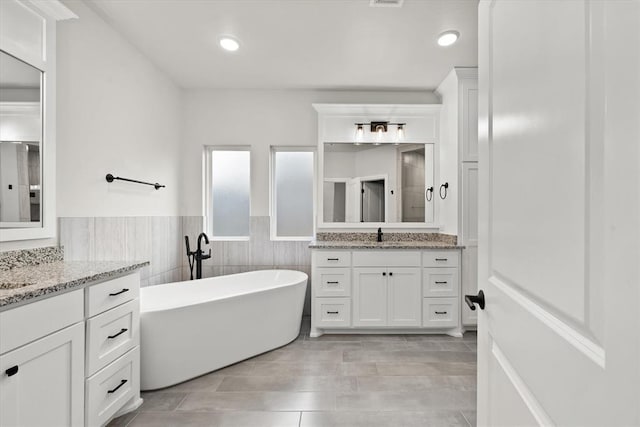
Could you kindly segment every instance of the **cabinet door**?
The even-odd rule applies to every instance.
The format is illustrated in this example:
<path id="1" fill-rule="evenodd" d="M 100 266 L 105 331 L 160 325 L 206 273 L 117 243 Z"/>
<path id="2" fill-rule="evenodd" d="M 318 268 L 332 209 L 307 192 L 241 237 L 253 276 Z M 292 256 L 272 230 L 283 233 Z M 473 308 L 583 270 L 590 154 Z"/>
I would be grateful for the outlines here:
<path id="1" fill-rule="evenodd" d="M 421 322 L 421 280 L 419 268 L 399 268 L 395 267 L 388 270 L 388 326 L 420 326 Z"/>
<path id="2" fill-rule="evenodd" d="M 383 268 L 354 268 L 353 299 L 353 326 L 387 326 L 387 271 Z"/>
<path id="3" fill-rule="evenodd" d="M 34 426 L 82 426 L 84 409 L 84 323 L 79 323 L 0 356 L 0 425 L 25 427 Z"/>

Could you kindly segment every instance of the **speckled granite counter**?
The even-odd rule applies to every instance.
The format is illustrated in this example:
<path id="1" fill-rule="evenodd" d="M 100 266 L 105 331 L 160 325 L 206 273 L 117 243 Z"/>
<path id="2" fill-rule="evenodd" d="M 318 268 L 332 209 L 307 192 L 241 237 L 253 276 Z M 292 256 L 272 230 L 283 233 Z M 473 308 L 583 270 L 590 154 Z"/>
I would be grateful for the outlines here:
<path id="1" fill-rule="evenodd" d="M 55 294 L 58 294 L 81 288 L 92 282 L 109 280 L 134 271 L 148 265 L 150 262 L 128 261 L 97 261 L 93 262 L 77 261 L 59 261 L 42 264 L 23 266 L 0 272 L 0 298 L 0 312 L 4 310 Z M 6 284 L 17 285 L 9 289 L 3 289 Z"/>
<path id="2" fill-rule="evenodd" d="M 386 241 L 381 242 L 371 241 L 338 241 L 314 240 L 309 243 L 309 248 L 314 249 L 460 249 L 465 247 L 450 242 L 432 241 Z"/>

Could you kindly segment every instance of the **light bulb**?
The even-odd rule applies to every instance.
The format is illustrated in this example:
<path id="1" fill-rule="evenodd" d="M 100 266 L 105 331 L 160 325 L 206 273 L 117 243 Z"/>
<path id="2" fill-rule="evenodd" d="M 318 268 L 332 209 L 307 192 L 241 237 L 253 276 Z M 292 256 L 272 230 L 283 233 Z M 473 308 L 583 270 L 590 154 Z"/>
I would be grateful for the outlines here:
<path id="1" fill-rule="evenodd" d="M 404 125 L 400 124 L 399 124 L 397 128 L 397 141 L 403 141 L 405 138 Z"/>
<path id="2" fill-rule="evenodd" d="M 356 137 L 356 141 L 362 141 L 363 139 L 364 133 L 364 129 L 362 124 L 357 124 Z"/>
<path id="3" fill-rule="evenodd" d="M 381 141 L 382 141 L 384 130 L 384 126 L 380 125 L 379 124 L 376 128 L 376 135 L 378 143 Z"/>

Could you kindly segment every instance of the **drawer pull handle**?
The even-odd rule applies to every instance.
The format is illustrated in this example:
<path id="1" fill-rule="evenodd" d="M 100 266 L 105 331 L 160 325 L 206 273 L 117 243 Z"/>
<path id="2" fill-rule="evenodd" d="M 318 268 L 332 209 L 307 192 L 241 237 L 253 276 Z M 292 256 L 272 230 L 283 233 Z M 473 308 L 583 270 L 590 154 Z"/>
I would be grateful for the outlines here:
<path id="1" fill-rule="evenodd" d="M 327 258 L 327 261 L 339 261 L 339 258 Z"/>
<path id="2" fill-rule="evenodd" d="M 435 261 L 448 261 L 448 259 L 446 258 L 435 258 Z"/>
<path id="3" fill-rule="evenodd" d="M 19 368 L 18 365 L 14 366 L 9 368 L 5 371 L 6 375 L 10 377 L 18 373 Z"/>
<path id="4" fill-rule="evenodd" d="M 121 380 L 120 384 L 113 389 L 106 392 L 109 394 L 111 394 L 115 392 L 124 385 L 124 384 L 128 382 L 128 380 L 124 379 L 122 380 Z"/>
<path id="5" fill-rule="evenodd" d="M 113 339 L 124 333 L 128 331 L 128 329 L 126 328 L 122 328 L 119 332 L 113 335 L 108 336 L 108 339 Z"/>
<path id="6" fill-rule="evenodd" d="M 339 311 L 327 311 L 327 314 L 339 314 Z"/>
<path id="7" fill-rule="evenodd" d="M 446 284 L 449 282 L 445 281 L 435 281 L 435 284 Z"/>
<path id="8" fill-rule="evenodd" d="M 339 284 L 339 281 L 328 281 L 327 284 Z"/>
<path id="9" fill-rule="evenodd" d="M 129 289 L 125 288 L 124 287 L 121 291 L 114 293 L 110 293 L 109 296 L 116 296 L 129 291 Z"/>
<path id="10" fill-rule="evenodd" d="M 435 314 L 440 314 L 438 315 L 443 314 L 447 314 L 447 312 L 445 311 L 435 311 Z"/>

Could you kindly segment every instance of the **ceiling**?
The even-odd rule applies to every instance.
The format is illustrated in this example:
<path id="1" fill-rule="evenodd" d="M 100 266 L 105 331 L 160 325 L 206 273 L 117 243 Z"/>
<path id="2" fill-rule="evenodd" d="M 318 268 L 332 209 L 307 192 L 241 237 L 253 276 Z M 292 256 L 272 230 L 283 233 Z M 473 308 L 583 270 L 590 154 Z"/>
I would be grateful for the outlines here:
<path id="1" fill-rule="evenodd" d="M 151 2 L 147 0 L 89 0 L 93 7 L 178 84 L 185 88 L 278 88 L 396 90 L 434 89 L 454 66 L 477 66 L 477 0 L 404 0 L 402 7 L 369 7 L 370 0 L 167 0 Z M 450 28 L 459 31 L 461 35 L 457 43 L 444 49 L 436 44 L 437 35 Z M 227 34 L 235 36 L 241 43 L 240 51 L 231 53 L 218 48 L 218 37 Z"/>

